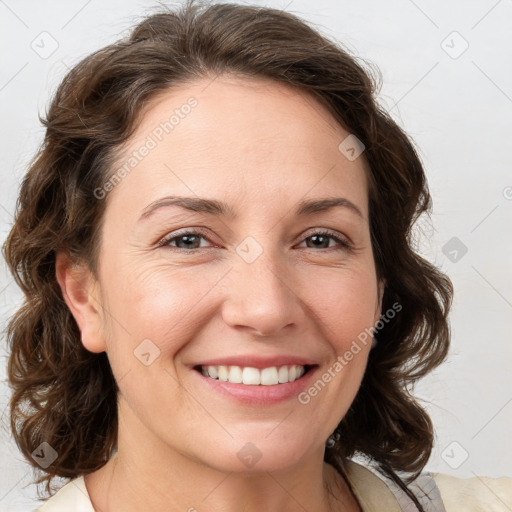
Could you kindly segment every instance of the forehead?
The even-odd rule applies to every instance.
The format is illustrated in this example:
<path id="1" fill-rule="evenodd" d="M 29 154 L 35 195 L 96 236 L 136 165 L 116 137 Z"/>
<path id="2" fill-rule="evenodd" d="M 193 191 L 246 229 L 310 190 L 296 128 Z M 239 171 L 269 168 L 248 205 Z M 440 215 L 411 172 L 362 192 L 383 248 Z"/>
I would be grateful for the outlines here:
<path id="1" fill-rule="evenodd" d="M 112 202 L 127 201 L 133 206 L 156 199 L 163 189 L 170 193 L 216 197 L 220 195 L 225 202 L 238 203 L 243 197 L 245 204 L 278 204 L 288 197 L 293 201 L 308 196 L 342 193 L 357 203 L 367 217 L 367 199 L 366 164 L 362 156 L 351 162 L 339 149 L 340 143 L 350 135 L 315 98 L 306 93 L 274 81 L 227 76 L 202 79 L 162 92 L 148 104 L 140 124 L 117 160 L 114 171 L 124 166 L 128 173 L 110 194 Z"/>

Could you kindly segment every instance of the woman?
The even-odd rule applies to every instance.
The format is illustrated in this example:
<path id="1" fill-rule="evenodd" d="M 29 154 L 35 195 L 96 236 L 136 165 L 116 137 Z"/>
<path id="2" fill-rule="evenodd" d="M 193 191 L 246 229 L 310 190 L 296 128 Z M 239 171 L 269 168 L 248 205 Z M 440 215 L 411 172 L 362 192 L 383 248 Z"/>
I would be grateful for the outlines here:
<path id="1" fill-rule="evenodd" d="M 16 219 L 4 247 L 5 257 L 27 300 L 9 324 L 12 431 L 20 449 L 32 466 L 43 469 L 48 495 L 53 476 L 71 479 L 38 510 L 97 511 L 326 511 L 465 510 L 505 510 L 497 507 L 512 504 L 512 479 L 474 478 L 466 481 L 422 472 L 432 450 L 433 427 L 428 416 L 407 390 L 446 358 L 449 341 L 448 315 L 453 291 L 449 279 L 411 249 L 410 228 L 431 203 L 423 169 L 408 136 L 374 103 L 375 82 L 352 57 L 295 17 L 281 11 L 225 4 L 206 7 L 190 2 L 178 11 L 149 16 L 127 38 L 84 59 L 64 79 L 45 118 L 46 140 L 22 183 Z M 370 469 L 350 459 L 363 455 L 374 467 Z M 481 496 L 482 481 L 491 494 Z"/>

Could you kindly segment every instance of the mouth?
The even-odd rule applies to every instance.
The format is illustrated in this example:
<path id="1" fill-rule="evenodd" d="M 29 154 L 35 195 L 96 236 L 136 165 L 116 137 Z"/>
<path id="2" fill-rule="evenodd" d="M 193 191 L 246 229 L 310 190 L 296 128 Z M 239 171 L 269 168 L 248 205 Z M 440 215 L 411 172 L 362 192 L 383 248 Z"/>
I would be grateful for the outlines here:
<path id="1" fill-rule="evenodd" d="M 233 384 L 241 384 L 247 386 L 277 386 L 294 382 L 303 379 L 316 365 L 295 365 L 290 365 L 272 366 L 264 368 L 257 368 L 249 366 L 244 367 L 235 365 L 198 365 L 194 367 L 194 370 L 200 373 L 205 377 L 210 379 Z"/>

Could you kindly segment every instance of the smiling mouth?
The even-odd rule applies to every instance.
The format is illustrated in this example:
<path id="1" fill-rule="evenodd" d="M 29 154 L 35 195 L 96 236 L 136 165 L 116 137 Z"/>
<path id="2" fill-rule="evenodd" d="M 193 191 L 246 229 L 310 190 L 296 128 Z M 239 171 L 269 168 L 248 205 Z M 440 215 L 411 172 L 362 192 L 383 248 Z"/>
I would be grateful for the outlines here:
<path id="1" fill-rule="evenodd" d="M 316 365 L 292 365 L 274 366 L 260 369 L 252 367 L 244 367 L 233 365 L 212 365 L 204 366 L 198 365 L 193 368 L 206 377 L 220 381 L 253 386 L 270 386 L 288 383 L 300 379 Z"/>

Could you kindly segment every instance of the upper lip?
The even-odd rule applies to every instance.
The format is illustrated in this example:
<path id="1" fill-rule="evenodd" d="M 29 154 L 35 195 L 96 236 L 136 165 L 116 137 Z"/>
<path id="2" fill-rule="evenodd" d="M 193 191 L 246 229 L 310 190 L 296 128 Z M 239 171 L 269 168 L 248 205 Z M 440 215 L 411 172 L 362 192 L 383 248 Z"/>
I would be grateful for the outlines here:
<path id="1" fill-rule="evenodd" d="M 288 355 L 262 356 L 260 355 L 240 355 L 236 356 L 232 356 L 205 360 L 193 365 L 196 366 L 230 366 L 251 367 L 261 369 L 275 366 L 296 365 L 304 366 L 308 365 L 312 366 L 317 364 L 313 360 L 306 358 L 296 356 Z"/>

